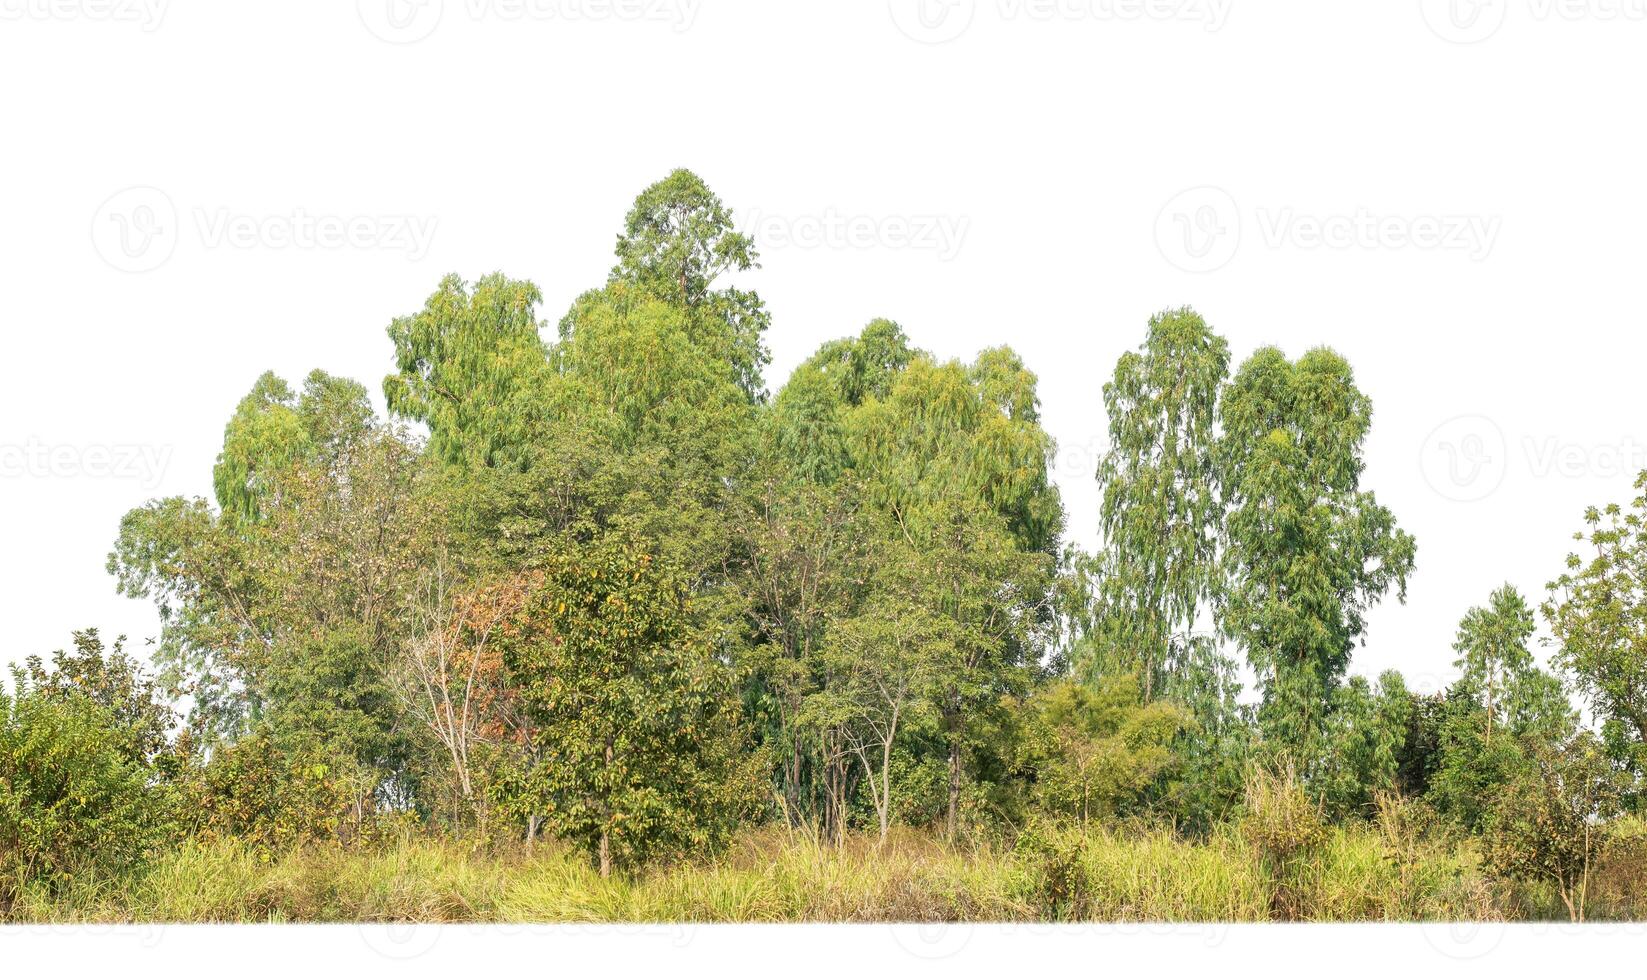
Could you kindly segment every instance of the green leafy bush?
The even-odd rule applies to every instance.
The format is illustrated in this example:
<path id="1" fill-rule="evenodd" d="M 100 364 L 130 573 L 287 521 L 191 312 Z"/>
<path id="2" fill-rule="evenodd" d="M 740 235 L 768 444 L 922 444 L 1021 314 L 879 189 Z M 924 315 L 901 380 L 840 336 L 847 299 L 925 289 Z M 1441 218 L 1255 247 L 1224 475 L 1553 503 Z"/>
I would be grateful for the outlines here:
<path id="1" fill-rule="evenodd" d="M 0 692 L 0 908 L 9 906 L 23 888 L 60 889 L 77 878 L 119 875 L 137 866 L 173 829 L 173 795 L 146 758 L 134 752 L 134 732 L 113 712 L 80 691 L 36 684 L 23 670 L 15 670 L 12 695 Z"/>

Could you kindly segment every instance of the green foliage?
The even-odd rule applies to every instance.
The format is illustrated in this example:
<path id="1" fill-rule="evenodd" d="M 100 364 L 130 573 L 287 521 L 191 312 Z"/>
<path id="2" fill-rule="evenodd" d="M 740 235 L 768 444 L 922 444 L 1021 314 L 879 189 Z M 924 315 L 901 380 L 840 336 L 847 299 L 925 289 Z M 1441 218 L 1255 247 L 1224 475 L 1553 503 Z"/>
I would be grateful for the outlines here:
<path id="1" fill-rule="evenodd" d="M 1590 873 L 1606 840 L 1603 823 L 1618 816 L 1620 805 L 1619 778 L 1596 739 L 1588 733 L 1582 733 L 1556 747 L 1534 743 L 1525 747 L 1529 763 L 1520 767 L 1498 792 L 1485 818 L 1485 865 L 1491 872 L 1508 877 L 1554 885 L 1574 921 L 1584 921 Z"/>
<path id="2" fill-rule="evenodd" d="M 1612 749 L 1638 776 L 1647 771 L 1647 472 L 1634 484 L 1640 493 L 1627 509 L 1615 504 L 1586 512 L 1587 530 L 1574 536 L 1592 550 L 1587 559 L 1574 554 L 1567 559 L 1567 572 L 1550 584 L 1551 596 L 1543 609 L 1559 647 L 1553 662 L 1571 673 L 1607 724 Z"/>
<path id="3" fill-rule="evenodd" d="M 1172 743 L 1188 719 L 1174 706 L 1165 702 L 1140 703 L 1136 678 L 1121 675 L 1108 678 L 1094 689 L 1065 679 L 1043 687 L 1024 703 L 1016 765 L 1029 781 L 1034 807 L 1050 816 L 1085 826 L 1095 820 L 1111 820 L 1139 801 L 1145 789 L 1172 763 Z"/>
<path id="4" fill-rule="evenodd" d="M 419 447 L 398 429 L 380 425 L 371 417 L 363 388 L 315 372 L 296 403 L 259 394 L 286 390 L 266 375 L 228 429 L 223 458 L 255 458 L 254 510 L 232 510 L 233 496 L 216 515 L 204 501 L 175 498 L 151 503 L 126 515 L 109 566 L 125 595 L 157 599 L 163 628 L 157 659 L 171 691 L 194 700 L 191 727 L 207 746 L 233 740 L 263 721 L 287 744 L 311 743 L 402 783 L 414 748 L 402 730 L 386 670 L 409 624 L 411 583 L 441 545 L 441 498 L 427 487 Z M 262 406 L 263 418 L 286 417 L 303 436 L 299 453 L 278 458 L 252 445 L 259 431 L 246 406 Z"/>
<path id="5" fill-rule="evenodd" d="M 1102 495 L 1100 525 L 1105 545 L 1095 572 L 1097 593 L 1073 667 L 1084 676 L 1128 672 L 1139 675 L 1145 700 L 1204 687 L 1205 672 L 1228 673 L 1227 663 L 1215 653 L 1210 637 L 1196 633 L 1197 623 L 1217 589 L 1217 531 L 1222 513 L 1215 454 L 1218 394 L 1228 375 L 1230 356 L 1227 343 L 1191 310 L 1181 309 L 1152 316 L 1144 347 L 1122 356 L 1103 394 L 1109 425 L 1109 448 L 1097 469 Z"/>
<path id="6" fill-rule="evenodd" d="M 522 763 L 499 785 L 499 798 L 506 810 L 523 819 L 541 815 L 556 834 L 583 847 L 605 874 L 661 854 L 699 853 L 717 848 L 747 811 L 754 794 L 743 730 L 729 674 L 691 629 L 684 586 L 678 574 L 661 568 L 650 553 L 628 542 L 604 541 L 546 559 L 540 581 L 502 639 L 503 657 L 533 728 Z"/>
<path id="7" fill-rule="evenodd" d="M 494 274 L 480 279 L 472 288 L 456 275 L 447 276 L 419 314 L 395 319 L 387 329 L 395 349 L 397 373 L 385 378 L 384 391 L 391 413 L 428 425 L 432 455 L 448 463 L 479 467 L 518 465 L 544 407 L 541 393 L 550 373 L 536 309 L 542 297 L 535 285 Z"/>
<path id="8" fill-rule="evenodd" d="M 1414 702 L 1400 674 L 1391 670 L 1380 677 L 1375 687 L 1358 675 L 1334 692 L 1324 739 L 1325 756 L 1312 767 L 1318 774 L 1315 788 L 1330 816 L 1372 816 L 1380 797 L 1397 791 L 1401 753 L 1407 738 Z"/>
<path id="9" fill-rule="evenodd" d="M 681 169 L 641 192 L 627 217 L 615 251 L 619 264 L 612 270 L 609 288 L 627 284 L 645 296 L 663 300 L 688 314 L 695 335 L 705 342 L 712 361 L 730 370 L 730 378 L 752 402 L 765 392 L 761 372 L 770 359 L 762 338 L 771 320 L 757 294 L 732 288 L 714 289 L 716 283 L 724 274 L 758 268 L 758 254 L 752 239 L 736 231 L 732 213 L 695 173 Z"/>
<path id="10" fill-rule="evenodd" d="M 1305 758 L 1316 757 L 1333 693 L 1345 674 L 1353 648 L 1364 634 L 1366 609 L 1394 586 L 1403 600 L 1416 549 L 1413 537 L 1397 528 L 1393 514 L 1359 486 L 1363 467 L 1361 448 L 1371 424 L 1371 402 L 1356 386 L 1349 365 L 1337 354 L 1321 347 L 1290 363 L 1278 349 L 1265 348 L 1251 356 L 1225 391 L 1222 407 L 1224 430 L 1219 446 L 1220 471 L 1229 509 L 1223 533 L 1228 586 L 1219 610 L 1222 632 L 1244 650 L 1265 694 L 1259 717 L 1267 738 Z"/>
<path id="11" fill-rule="evenodd" d="M 1101 552 L 1068 550 L 1035 373 L 1007 346 L 985 349 L 970 362 L 933 357 L 888 319 L 824 345 L 769 396 L 766 305 L 736 282 L 760 257 L 724 202 L 683 169 L 642 191 L 624 220 L 606 281 L 578 296 L 547 338 L 537 286 L 496 273 L 471 282 L 449 275 L 418 311 L 390 323 L 395 364 L 383 387 L 393 417 L 427 428 L 427 439 L 375 417 L 363 386 L 316 370 L 298 390 L 265 373 L 232 413 L 212 476 L 213 498 L 155 500 L 126 514 L 108 566 L 122 593 L 159 606 L 158 681 L 88 631 L 51 668 L 31 659 L 0 706 L 0 897 L 21 917 L 52 906 L 120 909 L 106 879 L 181 917 L 584 917 L 1405 918 L 1502 913 L 1473 867 L 1478 848 L 1514 910 L 1586 909 L 1591 871 L 1607 881 L 1604 915 L 1637 905 L 1621 806 L 1639 807 L 1647 764 L 1647 498 L 1587 515 L 1590 558 L 1572 558 L 1543 609 L 1559 646 L 1546 673 L 1530 651 L 1534 614 L 1510 585 L 1464 616 L 1454 646 L 1461 678 L 1445 695 L 1419 697 L 1393 672 L 1370 682 L 1349 670 L 1372 604 L 1406 589 L 1417 546 L 1361 482 L 1372 404 L 1339 354 L 1260 349 L 1231 376 L 1230 345 L 1189 308 L 1160 312 L 1103 388 L 1110 446 L 1099 464 Z M 477 849 L 458 857 L 429 842 L 384 846 L 399 831 L 461 835 Z M 152 866 L 142 864 L 177 824 L 196 839 Z M 1244 703 L 1232 651 L 1255 671 L 1262 701 Z M 1582 730 L 1567 684 L 1599 711 L 1599 733 Z M 171 700 L 191 709 L 175 737 Z"/>
<path id="12" fill-rule="evenodd" d="M 0 912 L 12 904 L 27 887 L 53 893 L 81 881 L 130 873 L 171 836 L 175 826 L 175 798 L 164 781 L 163 751 L 168 718 L 163 707 L 152 700 L 152 688 L 117 647 L 107 658 L 94 630 L 76 634 L 76 652 L 61 655 L 50 671 L 33 657 L 25 669 L 14 669 L 10 694 L 0 690 Z"/>
<path id="13" fill-rule="evenodd" d="M 1447 696 L 1438 723 L 1437 761 L 1429 778 L 1429 796 L 1438 809 L 1474 833 L 1483 830 L 1506 787 L 1522 779 L 1532 762 L 1528 751 L 1542 751 L 1572 737 L 1578 722 L 1561 681 L 1538 668 L 1527 645 L 1536 628 L 1531 611 L 1514 587 L 1506 586 L 1494 592 L 1486 606 L 1473 608 L 1462 620 L 1455 645 L 1462 677 Z"/>
<path id="14" fill-rule="evenodd" d="M 361 833 L 364 800 L 372 794 L 371 779 L 314 746 L 284 750 L 275 736 L 260 730 L 214 752 L 208 762 L 191 770 L 183 785 L 186 807 L 194 832 L 202 837 L 239 840 L 254 848 L 263 862 L 307 843 L 337 841 Z"/>

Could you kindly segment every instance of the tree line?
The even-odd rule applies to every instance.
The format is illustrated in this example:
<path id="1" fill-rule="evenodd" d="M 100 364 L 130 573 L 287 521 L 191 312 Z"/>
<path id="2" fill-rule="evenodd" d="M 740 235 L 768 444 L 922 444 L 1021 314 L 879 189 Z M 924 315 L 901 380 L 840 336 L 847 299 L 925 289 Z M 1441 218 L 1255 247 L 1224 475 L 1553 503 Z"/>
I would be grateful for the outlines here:
<path id="1" fill-rule="evenodd" d="M 178 835 L 237 836 L 276 854 L 312 841 L 364 841 L 406 828 L 484 841 L 556 838 L 580 846 L 602 873 L 718 850 L 741 825 L 781 821 L 832 842 L 905 824 L 954 838 L 1017 835 L 1038 824 L 1167 823 L 1188 835 L 1209 832 L 1245 807 L 1254 772 L 1281 773 L 1334 820 L 1370 819 L 1389 796 L 1421 800 L 1507 874 L 1547 877 L 1569 896 L 1591 857 L 1591 826 L 1641 808 L 1647 697 L 1647 502 L 1593 510 L 1538 608 L 1508 584 L 1464 614 L 1452 647 L 1460 679 L 1440 695 L 1416 694 L 1392 671 L 1371 682 L 1349 672 L 1373 604 L 1405 597 L 1417 544 L 1362 480 L 1373 406 L 1344 357 L 1323 346 L 1294 357 L 1267 347 L 1237 363 L 1226 340 L 1189 308 L 1158 313 L 1103 387 L 1109 445 L 1098 466 L 1100 549 L 1070 548 L 1033 372 L 1005 345 L 964 362 L 932 356 L 889 319 L 823 346 L 773 392 L 765 377 L 770 316 L 759 295 L 726 282 L 759 266 L 757 247 L 698 176 L 679 170 L 640 194 L 618 235 L 612 273 L 550 325 L 537 286 L 502 275 L 444 279 L 419 311 L 393 320 L 383 419 L 360 383 L 315 370 L 298 388 L 266 373 L 231 414 L 208 498 L 151 500 L 124 517 L 107 566 L 122 594 L 154 601 L 163 625 L 149 668 L 89 630 L 51 662 L 25 661 L 0 705 L 0 846 L 15 881 L 124 867 Z M 1540 614 L 1553 640 L 1549 671 L 1533 655 Z M 1256 678 L 1256 698 L 1242 697 L 1239 662 Z"/>

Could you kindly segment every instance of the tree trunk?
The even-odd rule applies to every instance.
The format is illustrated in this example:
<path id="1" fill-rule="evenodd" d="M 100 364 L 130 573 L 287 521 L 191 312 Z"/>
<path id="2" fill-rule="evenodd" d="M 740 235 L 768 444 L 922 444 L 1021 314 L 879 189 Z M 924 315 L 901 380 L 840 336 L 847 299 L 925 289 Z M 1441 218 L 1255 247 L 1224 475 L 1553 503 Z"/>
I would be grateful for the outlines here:
<path id="1" fill-rule="evenodd" d="M 952 736 L 949 749 L 948 766 L 949 781 L 946 826 L 947 837 L 952 842 L 956 839 L 958 831 L 959 801 L 961 782 L 961 760 L 959 739 Z"/>
<path id="2" fill-rule="evenodd" d="M 599 843 L 599 856 L 600 874 L 603 879 L 610 877 L 611 869 L 610 831 L 611 825 L 611 804 L 609 799 L 605 807 L 606 811 L 602 825 Z M 606 767 L 610 769 L 613 761 L 614 753 L 612 742 L 608 740 L 605 747 L 604 756 Z"/>

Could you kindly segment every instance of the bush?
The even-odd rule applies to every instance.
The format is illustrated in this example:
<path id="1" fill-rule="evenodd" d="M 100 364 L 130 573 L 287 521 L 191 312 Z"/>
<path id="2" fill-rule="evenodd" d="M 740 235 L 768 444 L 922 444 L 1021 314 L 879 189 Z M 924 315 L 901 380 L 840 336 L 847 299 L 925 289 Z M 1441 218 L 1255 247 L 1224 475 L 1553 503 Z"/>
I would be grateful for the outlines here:
<path id="1" fill-rule="evenodd" d="M 1616 773 L 1594 737 L 1584 733 L 1561 746 L 1528 745 L 1528 761 L 1496 796 L 1485 826 L 1485 858 L 1488 869 L 1501 877 L 1516 881 L 1541 883 L 1554 888 L 1573 921 L 1584 921 L 1591 874 L 1607 839 L 1602 822 L 1618 815 L 1619 791 Z"/>
<path id="2" fill-rule="evenodd" d="M 362 832 L 366 816 L 363 800 L 370 797 L 364 780 L 317 748 L 295 749 L 282 747 L 267 733 L 257 733 L 216 751 L 209 762 L 190 773 L 186 794 L 196 833 L 207 838 L 237 838 L 255 847 L 266 859 L 307 843 L 346 840 Z"/>
<path id="3" fill-rule="evenodd" d="M 1647 918 L 1647 818 L 1628 817 L 1618 820 L 1608 828 L 1592 879 L 1592 913 L 1599 912 L 1609 918 L 1636 920 Z"/>
<path id="4" fill-rule="evenodd" d="M 21 671 L 14 671 L 14 694 L 0 693 L 0 911 L 10 906 L 24 889 L 37 888 L 54 893 L 80 878 L 98 878 L 128 873 L 171 834 L 173 826 L 173 796 L 146 760 L 134 755 L 132 731 L 112 712 L 80 692 L 37 686 Z"/>

